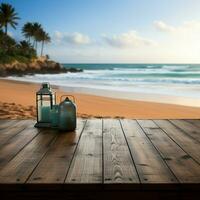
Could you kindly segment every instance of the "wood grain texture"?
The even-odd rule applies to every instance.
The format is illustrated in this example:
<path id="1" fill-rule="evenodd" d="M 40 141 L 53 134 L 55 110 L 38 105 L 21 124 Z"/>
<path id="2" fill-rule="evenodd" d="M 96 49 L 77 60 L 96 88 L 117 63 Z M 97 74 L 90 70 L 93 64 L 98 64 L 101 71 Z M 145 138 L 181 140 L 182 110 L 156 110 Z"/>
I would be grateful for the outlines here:
<path id="1" fill-rule="evenodd" d="M 8 128 L 3 131 L 0 132 L 0 146 L 1 146 L 7 142 L 8 140 L 15 136 L 23 130 L 26 128 L 23 127 L 10 127 L 12 128 Z"/>
<path id="2" fill-rule="evenodd" d="M 184 120 L 192 124 L 198 128 L 200 128 L 200 119 L 188 119 Z"/>
<path id="3" fill-rule="evenodd" d="M 198 183 L 200 179 L 200 168 L 199 164 L 192 159 L 192 157 L 185 152 L 170 138 L 166 135 L 164 131 L 157 126 L 152 120 L 149 120 L 144 123 L 144 121 L 142 120 L 138 120 L 138 122 L 141 126 L 152 143 L 157 149 L 160 153 L 167 164 L 181 183 Z"/>
<path id="4" fill-rule="evenodd" d="M 50 148 L 47 153 L 41 161 L 30 177 L 27 182 L 30 183 L 63 183 L 64 181 L 74 153 L 76 147 L 79 140 L 79 138 L 83 130 L 86 120 L 81 120 L 80 118 L 77 123 L 77 128 L 75 132 L 61 133 L 57 132 L 58 136 L 57 140 L 55 142 Z"/>
<path id="5" fill-rule="evenodd" d="M 159 153 L 154 147 L 146 136 L 142 129 L 141 128 L 135 120 L 122 119 L 121 122 L 123 130 L 127 139 L 128 144 L 138 172 L 140 179 L 142 183 L 176 183 L 177 179 L 175 177 L 171 172 L 163 160 Z"/>
<path id="6" fill-rule="evenodd" d="M 16 124 L 18 121 L 19 120 L 1 120 L 0 127 L 0 132 L 1 130 L 2 129 L 7 128 L 12 126 Z"/>
<path id="7" fill-rule="evenodd" d="M 173 124 L 166 120 L 154 120 L 155 123 L 170 137 L 186 152 L 195 160 L 200 164 L 200 143 L 197 141 L 195 139 L 173 125 Z"/>
<path id="8" fill-rule="evenodd" d="M 6 165 L 14 156 L 18 154 L 18 152 L 26 146 L 39 132 L 39 130 L 34 128 L 27 128 L 23 130 L 20 133 L 13 137 L 12 137 L 0 147 L 0 169 Z"/>
<path id="9" fill-rule="evenodd" d="M 55 131 L 47 130 L 43 130 L 45 131 L 42 131 L 26 146 L 6 165 L 0 171 L 0 182 L 3 183 L 25 183 L 25 182 L 28 178 L 34 169 L 45 154 L 47 151 L 53 140 L 56 136 Z"/>
<path id="10" fill-rule="evenodd" d="M 15 189 L 22 187 L 40 190 L 41 187 L 47 189 L 75 189 L 79 187 L 83 189 L 92 187 L 107 190 L 111 189 L 118 190 L 136 190 L 142 186 L 142 188 L 166 189 L 166 187 L 171 187 L 175 189 L 182 187 L 198 188 L 200 184 L 199 144 L 200 120 L 138 120 L 124 119 L 120 120 L 116 119 L 87 119 L 89 120 L 78 119 L 77 128 L 76 132 L 61 133 L 54 129 L 37 129 L 33 127 L 35 122 L 32 120 L 0 120 L 0 190 L 3 188 L 9 189 L 11 185 Z"/>
<path id="11" fill-rule="evenodd" d="M 29 127 L 33 126 L 34 125 L 32 121 L 26 120 L 21 120 L 19 121 L 15 121 L 15 123 L 14 123 L 8 127 L 4 128 L 5 129 L 0 129 L 0 146 L 1 146 L 7 142 L 8 140 L 16 135 L 26 128 Z"/>
<path id="12" fill-rule="evenodd" d="M 184 120 L 170 120 L 170 122 L 171 122 L 180 129 L 186 133 L 190 136 L 192 137 L 199 142 L 200 142 L 200 129 L 195 126 L 192 124 Z"/>
<path id="13" fill-rule="evenodd" d="M 102 183 L 102 120 L 100 119 L 88 119 L 87 121 L 79 143 L 73 159 L 65 182 L 68 183 Z"/>
<path id="14" fill-rule="evenodd" d="M 103 120 L 103 141 L 104 169 L 104 183 L 139 183 L 139 179 L 134 165 L 124 136 L 120 125 L 119 120 L 113 119 L 107 119 Z"/>

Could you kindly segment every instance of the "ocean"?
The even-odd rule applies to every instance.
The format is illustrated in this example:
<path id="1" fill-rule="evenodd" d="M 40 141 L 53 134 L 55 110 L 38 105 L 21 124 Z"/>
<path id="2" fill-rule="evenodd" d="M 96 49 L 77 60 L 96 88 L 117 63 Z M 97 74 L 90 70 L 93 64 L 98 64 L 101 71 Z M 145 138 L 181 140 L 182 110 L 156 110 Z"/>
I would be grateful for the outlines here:
<path id="1" fill-rule="evenodd" d="M 79 92 L 125 99 L 131 99 L 152 101 L 188 105 L 200 106 L 200 64 L 63 64 L 64 67 L 68 68 L 73 67 L 83 69 L 83 72 L 76 73 L 36 75 L 32 76 L 18 77 L 11 77 L 9 78 L 26 81 L 37 82 L 49 81 L 52 84 L 60 86 L 67 91 Z"/>

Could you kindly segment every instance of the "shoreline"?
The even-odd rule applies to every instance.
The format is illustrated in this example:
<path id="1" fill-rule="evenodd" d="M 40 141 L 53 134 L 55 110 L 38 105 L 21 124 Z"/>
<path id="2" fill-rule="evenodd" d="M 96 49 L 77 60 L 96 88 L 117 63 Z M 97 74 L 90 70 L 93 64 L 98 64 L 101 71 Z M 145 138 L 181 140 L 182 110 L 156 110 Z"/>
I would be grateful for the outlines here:
<path id="1" fill-rule="evenodd" d="M 187 119 L 200 119 L 200 108 L 194 107 L 185 106 L 169 104 L 152 102 L 132 100 L 125 100 L 119 99 L 79 93 L 69 92 L 64 91 L 58 86 L 51 87 L 57 92 L 57 102 L 59 102 L 59 97 L 65 94 L 74 95 L 76 99 L 77 108 L 77 112 L 79 117 L 101 117 L 108 118 L 106 117 L 119 118 L 144 119 Z M 20 118 L 20 113 L 24 115 L 24 118 L 35 118 L 35 95 L 36 91 L 40 88 L 40 84 L 27 82 L 18 81 L 14 80 L 0 79 L 0 114 L 1 118 L 8 118 L 13 116 L 13 111 L 16 118 Z M 3 114 L 3 110 L 5 113 L 5 106 L 7 109 L 7 114 Z M 13 110 L 15 108 L 16 113 Z M 18 110 L 22 110 L 19 113 Z M 27 112 L 27 115 L 23 114 Z"/>
<path id="2" fill-rule="evenodd" d="M 117 99 L 122 100 L 141 101 L 152 103 L 170 104 L 173 105 L 186 106 L 200 108 L 200 99 L 196 98 L 189 97 L 177 95 L 177 96 L 173 95 L 154 93 L 137 92 L 133 92 L 118 90 L 107 89 L 87 87 L 85 86 L 81 86 L 70 84 L 68 86 L 53 84 L 54 87 L 58 88 L 62 91 L 64 92 L 77 93 L 90 95 L 94 96 L 98 96 Z M 16 80 L 18 79 L 11 77 L 13 78 L 0 78 L 0 80 L 8 80 L 32 84 L 40 84 L 37 82 L 30 81 L 24 80 Z"/>
<path id="3" fill-rule="evenodd" d="M 181 96 L 168 95 L 162 94 L 152 93 L 132 92 L 114 90 L 106 89 L 90 88 L 74 86 L 57 86 L 62 90 L 67 92 L 68 91 L 77 93 L 79 89 L 79 93 L 83 94 L 96 95 L 98 96 L 112 98 L 122 100 L 142 101 L 143 102 L 167 104 L 184 106 L 195 107 L 200 108 L 200 99 L 197 99 Z"/>

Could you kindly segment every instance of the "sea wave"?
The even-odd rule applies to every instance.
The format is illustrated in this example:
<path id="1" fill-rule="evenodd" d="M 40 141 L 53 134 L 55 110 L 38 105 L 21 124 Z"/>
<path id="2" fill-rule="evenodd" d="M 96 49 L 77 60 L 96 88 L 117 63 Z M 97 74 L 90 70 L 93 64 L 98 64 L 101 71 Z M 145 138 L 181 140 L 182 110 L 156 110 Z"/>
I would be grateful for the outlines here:
<path id="1" fill-rule="evenodd" d="M 147 78 L 143 77 L 136 77 L 138 78 L 131 77 L 127 77 L 123 76 L 119 77 L 111 77 L 99 76 L 101 77 L 86 75 L 80 75 L 70 76 L 67 74 L 51 75 L 53 74 L 47 74 L 43 75 L 36 75 L 32 76 L 18 77 L 20 78 L 15 77 L 15 79 L 23 80 L 27 80 L 35 82 L 49 81 L 58 82 L 58 81 L 67 84 L 71 81 L 76 82 L 89 82 L 92 84 L 94 84 L 99 81 L 100 82 L 106 82 L 111 85 L 112 84 L 117 82 L 123 84 L 128 83 L 126 82 L 133 83 L 141 83 L 145 84 L 154 83 L 160 83 L 165 84 L 163 83 L 183 84 L 200 84 L 200 79 L 198 78 L 184 78 L 186 77 L 179 78 L 167 77 L 163 78 L 163 77 L 158 78 L 152 77 Z"/>
<path id="2" fill-rule="evenodd" d="M 158 93 L 164 92 L 166 94 L 170 94 L 171 90 L 176 94 L 182 93 L 186 95 L 191 95 L 192 92 L 195 96 L 198 92 L 200 94 L 199 90 L 200 82 L 200 65 L 184 64 L 175 64 L 171 65 L 165 64 L 73 64 L 68 65 L 68 67 L 74 67 L 81 68 L 85 71 L 77 73 L 49 74 L 39 74 L 30 76 L 18 77 L 9 77 L 16 80 L 20 80 L 34 82 L 41 82 L 46 81 L 56 85 L 65 86 L 69 86 L 69 85 L 78 87 L 99 88 L 107 89 L 110 88 L 118 89 L 124 91 L 150 91 L 155 92 L 155 90 L 159 90 Z"/>

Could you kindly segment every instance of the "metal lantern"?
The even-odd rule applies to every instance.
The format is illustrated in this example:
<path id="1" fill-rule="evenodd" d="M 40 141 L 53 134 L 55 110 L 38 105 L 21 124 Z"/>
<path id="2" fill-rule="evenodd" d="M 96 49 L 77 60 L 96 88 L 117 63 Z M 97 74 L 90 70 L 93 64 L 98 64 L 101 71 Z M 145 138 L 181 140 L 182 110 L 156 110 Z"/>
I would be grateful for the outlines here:
<path id="1" fill-rule="evenodd" d="M 50 127 L 51 125 L 51 118 L 50 114 L 53 107 L 56 103 L 56 97 L 55 93 L 51 90 L 50 85 L 49 83 L 42 83 L 42 87 L 40 89 L 36 94 L 36 102 L 37 118 L 37 122 L 35 125 L 35 127 Z"/>

